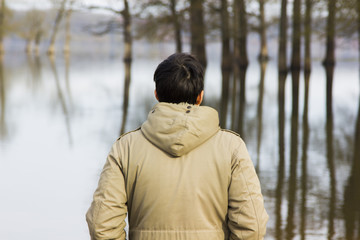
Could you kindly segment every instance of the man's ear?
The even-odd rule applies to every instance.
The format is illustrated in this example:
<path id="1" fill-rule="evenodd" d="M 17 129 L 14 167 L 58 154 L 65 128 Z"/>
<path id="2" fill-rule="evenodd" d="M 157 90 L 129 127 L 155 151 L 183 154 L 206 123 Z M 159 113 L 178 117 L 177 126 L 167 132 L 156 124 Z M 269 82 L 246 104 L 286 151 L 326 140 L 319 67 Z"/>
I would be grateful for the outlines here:
<path id="1" fill-rule="evenodd" d="M 159 99 L 155 88 L 154 93 L 155 97 L 159 102 Z"/>
<path id="2" fill-rule="evenodd" d="M 204 94 L 204 90 L 202 90 L 198 96 L 197 95 L 196 105 L 200 105 L 202 103 Z"/>

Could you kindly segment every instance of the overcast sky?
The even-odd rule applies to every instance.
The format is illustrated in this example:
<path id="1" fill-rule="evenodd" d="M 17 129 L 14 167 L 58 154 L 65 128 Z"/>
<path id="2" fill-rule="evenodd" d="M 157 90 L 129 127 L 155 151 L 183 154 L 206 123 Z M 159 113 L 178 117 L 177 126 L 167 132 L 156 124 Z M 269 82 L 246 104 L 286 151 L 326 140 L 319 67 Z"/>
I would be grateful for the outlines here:
<path id="1" fill-rule="evenodd" d="M 44 9 L 53 7 L 52 6 L 52 0 L 5 0 L 8 7 L 20 10 L 24 10 L 34 8 L 40 8 Z M 75 0 L 76 5 L 97 5 L 104 6 L 112 5 L 112 4 L 121 2 L 123 1 L 115 0 Z"/>

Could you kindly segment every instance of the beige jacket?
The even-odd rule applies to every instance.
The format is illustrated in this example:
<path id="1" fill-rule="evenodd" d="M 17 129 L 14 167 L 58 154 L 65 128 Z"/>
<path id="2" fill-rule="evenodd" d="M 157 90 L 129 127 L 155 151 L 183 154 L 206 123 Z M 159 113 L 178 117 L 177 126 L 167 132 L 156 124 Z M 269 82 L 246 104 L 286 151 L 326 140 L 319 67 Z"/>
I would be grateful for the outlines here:
<path id="1" fill-rule="evenodd" d="M 150 112 L 147 120 L 140 129 L 121 136 L 113 145 L 103 169 L 93 202 L 86 215 L 92 239 L 125 239 L 125 218 L 128 213 L 129 229 L 129 239 L 154 240 L 190 239 L 199 240 L 242 239 L 264 239 L 268 217 L 265 210 L 259 181 L 245 145 L 241 138 L 236 133 L 219 129 L 218 114 L 213 108 L 183 104 L 158 103 Z"/>

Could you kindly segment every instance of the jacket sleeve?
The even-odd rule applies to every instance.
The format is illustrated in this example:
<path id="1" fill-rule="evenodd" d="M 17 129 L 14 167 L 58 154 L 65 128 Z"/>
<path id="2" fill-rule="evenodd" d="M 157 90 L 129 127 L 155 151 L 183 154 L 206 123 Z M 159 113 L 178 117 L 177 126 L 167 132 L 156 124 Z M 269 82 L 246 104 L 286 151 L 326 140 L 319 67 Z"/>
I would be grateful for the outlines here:
<path id="1" fill-rule="evenodd" d="M 119 158 L 115 142 L 108 156 L 102 171 L 98 185 L 93 197 L 93 201 L 86 215 L 86 219 L 88 224 L 90 234 L 92 240 L 103 240 L 108 239 L 121 240 L 125 240 L 126 234 L 124 229 L 126 224 L 125 220 L 127 212 L 127 198 L 125 188 L 125 183 Z"/>
<path id="2" fill-rule="evenodd" d="M 266 232 L 266 224 L 268 220 L 268 215 L 264 207 L 263 197 L 261 193 L 260 183 L 249 155 L 244 142 L 240 138 L 240 146 L 237 147 L 232 157 L 231 170 L 232 171 L 231 180 L 229 187 L 228 218 L 228 225 L 230 232 L 229 239 L 254 240 L 259 240 L 263 239 Z"/>

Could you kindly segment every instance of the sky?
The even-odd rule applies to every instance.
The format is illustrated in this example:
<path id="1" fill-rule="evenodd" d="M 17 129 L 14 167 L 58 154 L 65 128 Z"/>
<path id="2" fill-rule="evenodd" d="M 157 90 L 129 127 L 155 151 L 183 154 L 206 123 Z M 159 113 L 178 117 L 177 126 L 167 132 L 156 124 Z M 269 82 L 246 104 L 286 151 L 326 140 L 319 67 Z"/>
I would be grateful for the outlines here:
<path id="1" fill-rule="evenodd" d="M 8 7 L 19 10 L 25 10 L 33 8 L 37 8 L 44 9 L 53 7 L 52 2 L 55 0 L 5 0 Z M 105 5 L 113 4 L 120 1 L 112 0 L 75 0 L 75 4 L 80 6 L 81 5 L 89 6 L 90 5 L 104 6 Z M 57 0 L 60 1 L 62 0 Z"/>

